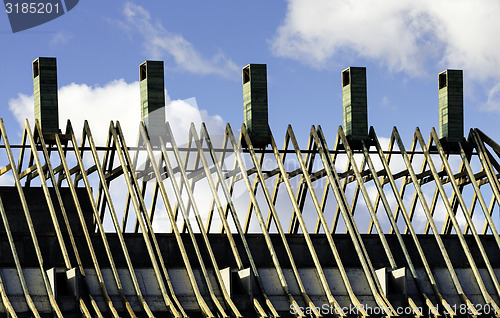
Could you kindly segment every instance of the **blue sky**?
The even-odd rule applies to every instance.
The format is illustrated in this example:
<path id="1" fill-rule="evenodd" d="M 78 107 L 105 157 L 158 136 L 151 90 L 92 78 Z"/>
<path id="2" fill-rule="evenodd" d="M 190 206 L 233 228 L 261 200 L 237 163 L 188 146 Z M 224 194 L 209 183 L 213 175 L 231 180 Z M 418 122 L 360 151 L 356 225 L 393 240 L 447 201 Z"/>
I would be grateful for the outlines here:
<path id="1" fill-rule="evenodd" d="M 92 129 L 104 135 L 111 120 L 119 119 L 135 139 L 139 117 L 138 65 L 148 59 L 165 60 L 165 84 L 171 104 L 167 109 L 167 119 L 178 125 L 179 135 L 190 121 L 207 121 L 216 130 L 228 122 L 237 130 L 243 121 L 241 75 L 241 68 L 249 63 L 266 63 L 268 68 L 269 115 L 271 127 L 277 143 L 281 145 L 287 125 L 291 123 L 304 148 L 311 125 L 322 125 L 332 146 L 337 128 L 342 122 L 340 72 L 348 66 L 367 66 L 369 124 L 374 126 L 379 136 L 389 137 L 393 126 L 397 126 L 408 147 L 415 129 L 418 125 L 426 138 L 432 127 L 438 127 L 437 74 L 447 68 L 464 70 L 465 111 L 465 134 L 470 128 L 477 127 L 496 140 L 500 140 L 498 121 L 500 117 L 500 23 L 500 2 L 492 0 L 480 1 L 423 0 L 373 1 L 300 0 L 278 1 L 108 1 L 82 0 L 72 11 L 52 21 L 32 29 L 12 34 L 5 11 L 0 14 L 0 115 L 6 123 L 10 138 L 15 140 L 19 133 L 20 119 L 27 117 L 33 122 L 31 62 L 38 56 L 55 56 L 58 60 L 58 82 L 60 90 L 60 127 L 69 116 L 76 127 L 84 118 L 91 119 Z"/>

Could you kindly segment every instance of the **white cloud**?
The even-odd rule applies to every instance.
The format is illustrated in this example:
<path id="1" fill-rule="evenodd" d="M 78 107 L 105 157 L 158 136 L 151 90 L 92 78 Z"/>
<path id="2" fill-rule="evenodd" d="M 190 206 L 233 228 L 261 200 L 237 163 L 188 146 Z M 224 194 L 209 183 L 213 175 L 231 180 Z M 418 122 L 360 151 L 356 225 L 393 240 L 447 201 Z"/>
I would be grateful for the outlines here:
<path id="1" fill-rule="evenodd" d="M 75 133 L 79 137 L 81 134 L 84 120 L 88 121 L 94 138 L 98 145 L 103 145 L 106 141 L 108 133 L 110 121 L 114 121 L 119 120 L 122 126 L 125 127 L 125 133 L 128 138 L 134 138 L 138 130 L 140 117 L 139 100 L 139 82 L 127 83 L 123 80 L 115 80 L 101 87 L 97 86 L 95 87 L 84 84 L 71 84 L 60 88 L 58 97 L 59 101 L 59 127 L 64 132 L 67 119 L 70 119 Z M 33 96 L 28 96 L 20 93 L 17 98 L 9 101 L 9 108 L 13 113 L 22 128 L 26 117 L 29 121 L 32 128 L 34 125 L 34 107 Z M 135 135 L 129 136 L 132 130 Z"/>
<path id="2" fill-rule="evenodd" d="M 497 84 L 490 88 L 488 92 L 487 93 L 487 98 L 486 102 L 482 104 L 482 109 L 488 111 L 500 111 L 500 83 L 497 83 Z"/>
<path id="3" fill-rule="evenodd" d="M 56 33 L 55 34 L 50 41 L 50 44 L 53 46 L 65 44 L 70 40 L 72 39 L 72 35 L 69 33 L 64 31 L 60 31 Z"/>
<path id="4" fill-rule="evenodd" d="M 212 134 L 222 134 L 225 127 L 225 121 L 218 115 L 210 116 L 206 110 L 200 110 L 197 105 L 195 98 L 192 98 L 184 100 L 175 100 L 170 103 L 167 108 L 167 117 L 174 130 L 174 136 L 178 144 L 183 143 L 187 141 L 187 134 L 192 121 L 197 129 L 198 131 L 202 122 L 207 126 L 207 130 Z"/>
<path id="5" fill-rule="evenodd" d="M 108 134 L 110 120 L 119 121 L 129 145 L 134 144 L 138 133 L 140 118 L 140 91 L 138 82 L 128 83 L 121 79 L 112 81 L 102 86 L 92 86 L 72 83 L 59 89 L 59 128 L 64 132 L 66 125 L 66 120 L 70 119 L 77 137 L 81 136 L 84 119 L 88 121 L 94 138 L 97 145 L 104 145 Z M 224 128 L 224 121 L 219 115 L 209 115 L 206 110 L 199 110 L 194 98 L 186 100 L 175 100 L 171 101 L 166 91 L 166 118 L 170 122 L 175 136 L 183 142 L 187 139 L 187 130 L 191 122 L 195 123 L 196 127 L 200 126 L 201 122 L 206 122 L 207 126 L 215 133 L 220 133 Z M 26 117 L 33 128 L 34 122 L 34 107 L 33 96 L 29 96 L 19 93 L 18 97 L 9 101 L 9 108 L 22 128 Z"/>
<path id="6" fill-rule="evenodd" d="M 337 0 L 318 0 L 313 2 L 306 0 L 289 0 L 287 13 L 283 23 L 278 29 L 272 47 L 276 55 L 299 60 L 318 67 L 325 67 L 332 58 L 345 57 L 357 57 L 378 62 L 396 72 L 402 71 L 412 75 L 420 75 L 426 73 L 426 65 L 431 62 L 435 66 L 465 69 L 467 77 L 483 81 L 493 78 L 500 81 L 500 57 L 497 53 L 500 49 L 500 42 L 493 40 L 500 36 L 500 21 L 497 17 L 500 13 L 500 2 L 489 0 L 485 1 L 425 0 L 418 1 L 402 0 L 390 0 L 380 1 L 358 0 L 343 1 Z"/>
<path id="7" fill-rule="evenodd" d="M 80 139 L 84 120 L 88 120 L 93 136 L 97 146 L 104 146 L 107 139 L 110 121 L 119 121 L 127 141 L 127 146 L 135 146 L 140 120 L 140 91 L 138 82 L 128 83 L 123 80 L 116 80 L 101 86 L 92 86 L 72 83 L 59 89 L 59 127 L 64 132 L 66 125 L 66 120 L 70 119 L 77 139 Z M 165 108 L 167 120 L 171 126 L 178 145 L 182 145 L 187 142 L 188 130 L 192 121 L 198 130 L 202 122 L 206 124 L 212 138 L 216 138 L 224 133 L 225 124 L 223 119 L 217 115 L 211 115 L 205 110 L 199 110 L 195 98 L 171 101 L 166 91 L 166 104 Z M 32 128 L 34 124 L 34 107 L 33 97 L 19 93 L 18 97 L 9 101 L 9 108 L 22 128 L 26 117 L 28 119 Z M 123 211 L 125 205 L 126 185 L 123 177 L 114 181 L 110 189 L 116 211 Z M 165 224 L 168 224 L 162 204 L 158 204 L 157 217 L 155 221 L 155 230 L 166 231 Z M 198 186 L 197 200 L 206 200 L 211 194 L 208 186 Z M 12 184 L 12 180 L 4 177 L 0 179 L 0 184 Z M 108 219 L 104 224 L 107 231 L 112 230 L 112 223 Z M 128 230 L 131 229 L 135 215 L 131 212 Z M 85 159 L 87 165 L 92 164 L 89 155 Z M 150 185 L 147 192 L 151 196 L 152 189 Z M 139 161 L 139 166 L 143 166 L 143 162 Z M 98 178 L 95 174 L 90 178 Z M 171 185 L 166 182 L 167 188 Z M 119 220 L 123 216 L 119 214 Z M 208 212 L 203 211 L 204 215 Z"/>
<path id="8" fill-rule="evenodd" d="M 125 29 L 133 32 L 137 32 L 143 37 L 144 47 L 148 56 L 153 59 L 163 59 L 166 55 L 171 56 L 182 69 L 193 73 L 205 75 L 210 74 L 217 74 L 229 78 L 239 78 L 239 69 L 234 62 L 222 53 L 216 54 L 210 58 L 206 58 L 199 53 L 193 45 L 181 35 L 172 33 L 165 29 L 161 23 L 153 21 L 149 12 L 140 6 L 127 2 L 124 7 L 123 12 L 126 21 L 120 23 Z"/>
<path id="9" fill-rule="evenodd" d="M 388 96 L 383 96 L 381 101 L 380 104 L 383 109 L 392 111 L 396 111 L 398 110 L 398 106 L 395 104 L 393 102 Z"/>

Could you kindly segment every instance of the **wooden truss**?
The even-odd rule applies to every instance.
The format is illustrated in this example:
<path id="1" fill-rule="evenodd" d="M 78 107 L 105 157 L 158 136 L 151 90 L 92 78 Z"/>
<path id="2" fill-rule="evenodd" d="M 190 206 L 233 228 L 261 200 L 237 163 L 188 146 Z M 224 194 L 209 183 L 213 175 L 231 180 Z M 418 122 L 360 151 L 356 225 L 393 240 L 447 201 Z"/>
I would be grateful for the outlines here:
<path id="1" fill-rule="evenodd" d="M 158 233 L 173 233 L 198 312 L 207 317 L 243 317 L 223 279 L 219 262 L 210 242 L 213 235 L 224 235 L 229 243 L 229 251 L 237 270 L 249 268 L 255 278 L 256 290 L 252 299 L 255 316 L 276 317 L 280 315 L 267 291 L 248 241 L 249 233 L 258 233 L 263 238 L 283 295 L 297 316 L 311 315 L 321 317 L 320 307 L 309 295 L 289 242 L 291 235 L 302 235 L 325 299 L 339 316 L 345 316 L 325 272 L 327 266 L 337 268 L 350 303 L 359 309 L 358 316 L 370 316 L 363 308 L 344 264 L 345 256 L 334 241 L 335 235 L 348 235 L 356 253 L 350 257 L 358 259 L 372 299 L 382 309 L 385 316 L 397 316 L 395 308 L 386 296 L 363 239 L 365 233 L 376 233 L 391 271 L 405 266 L 422 299 L 406 298 L 406 304 L 413 309 L 413 316 L 459 315 L 455 306 L 446 300 L 422 246 L 423 236 L 433 237 L 460 301 L 472 317 L 480 314 L 465 292 L 443 240 L 445 236 L 455 235 L 465 255 L 484 305 L 492 306 L 495 317 L 500 317 L 498 302 L 500 291 L 497 275 L 482 242 L 484 236 L 492 237 L 500 249 L 500 238 L 495 224 L 499 224 L 500 191 L 499 172 L 500 146 L 478 129 L 471 130 L 467 139 L 454 144 L 442 143 L 433 128 L 427 143 L 417 127 L 410 149 L 406 149 L 395 127 L 389 140 L 379 139 L 372 127 L 367 140 L 351 142 L 340 126 L 333 148 L 329 148 L 321 127 L 311 127 L 307 149 L 300 148 L 291 126 L 287 130 L 283 147 L 278 148 L 272 135 L 270 148 L 255 150 L 243 124 L 238 139 L 228 124 L 216 147 L 203 123 L 199 131 L 191 125 L 186 145 L 178 146 L 168 122 L 159 143 L 151 143 L 145 128 L 141 123 L 136 146 L 128 147 L 119 123 L 110 122 L 106 145 L 96 145 L 87 121 L 79 143 L 69 121 L 64 134 L 44 136 L 37 121 L 33 130 L 26 119 L 21 144 L 12 147 L 9 143 L 3 123 L 0 119 L 0 176 L 11 174 L 20 199 L 52 313 L 59 318 L 63 315 L 47 276 L 37 234 L 24 192 L 27 187 L 42 187 L 66 270 L 77 268 L 86 285 L 86 271 L 92 270 L 98 278 L 100 293 L 105 305 L 99 305 L 93 293 L 79 296 L 78 303 L 84 317 L 155 316 L 143 294 L 126 241 L 129 235 L 141 235 L 166 309 L 172 317 L 185 317 L 189 315 L 178 297 L 165 262 L 168 258 L 158 241 Z M 32 299 L 4 206 L 0 196 L 0 213 L 26 304 L 32 316 L 40 317 L 40 310 Z M 70 225 L 61 193 L 62 188 L 69 188 L 82 227 L 86 245 L 77 244 Z M 321 263 L 312 236 L 325 237 L 332 261 L 327 264 Z M 133 300 L 124 292 L 123 277 L 116 265 L 116 257 L 125 259 L 127 275 L 134 293 Z M 10 317 L 18 317 L 9 296 L 0 276 L 0 293 L 4 309 Z M 83 211 L 76 191 L 85 188 L 93 211 Z M 94 268 L 84 268 L 80 256 L 83 250 L 91 255 Z M 116 235 L 121 249 L 111 249 L 108 235 Z M 485 266 L 481 272 L 471 249 L 478 252 Z M 99 237 L 105 253 L 97 254 L 94 236 Z M 93 214 L 94 226 L 89 228 L 83 216 L 89 213 Z M 405 263 L 398 263 L 394 256 L 395 250 L 403 252 Z M 109 287 L 118 289 L 119 299 L 109 297 Z M 103 276 L 103 266 L 111 268 L 111 276 Z M 291 275 L 284 274 L 283 263 L 291 269 Z M 292 293 L 290 285 L 297 286 L 299 293 Z M 386 141 L 387 151 L 382 148 L 381 141 Z M 186 245 L 192 246 L 193 253 L 188 253 Z M 55 214 L 61 211 L 64 222 Z M 388 237 L 396 237 L 390 245 Z"/>

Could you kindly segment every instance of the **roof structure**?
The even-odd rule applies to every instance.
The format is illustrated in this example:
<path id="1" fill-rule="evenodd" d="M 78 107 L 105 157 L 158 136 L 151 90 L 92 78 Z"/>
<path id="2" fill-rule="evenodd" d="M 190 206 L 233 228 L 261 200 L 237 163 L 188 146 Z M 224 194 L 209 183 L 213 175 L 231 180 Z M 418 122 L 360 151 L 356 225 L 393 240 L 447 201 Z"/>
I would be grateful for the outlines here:
<path id="1" fill-rule="evenodd" d="M 0 211 L 3 226 L 0 226 L 0 312 L 10 317 L 124 317 L 189 317 L 367 316 L 371 317 L 474 316 L 499 317 L 500 238 L 498 233 L 500 197 L 500 146 L 478 129 L 471 129 L 466 139 L 459 137 L 449 124 L 452 138 L 440 137 L 434 128 L 426 140 L 417 127 L 412 142 L 405 144 L 395 127 L 389 140 L 379 139 L 371 126 L 365 136 L 355 120 L 348 124 L 356 134 L 346 134 L 341 126 L 335 138 L 327 139 L 320 126 L 312 126 L 307 147 L 301 149 L 290 125 L 281 148 L 277 146 L 271 130 L 253 131 L 260 145 L 256 148 L 245 123 L 237 133 L 228 124 L 222 136 L 211 136 L 204 125 L 190 128 L 186 141 L 175 140 L 169 125 L 154 125 L 154 135 L 144 122 L 139 127 L 137 144 L 128 145 L 118 122 L 110 122 L 106 144 L 97 145 L 86 121 L 79 140 L 69 120 L 63 133 L 44 132 L 43 123 L 37 118 L 32 127 L 26 119 L 21 144 L 11 145 L 2 120 L 0 124 Z M 366 112 L 352 101 L 359 97 L 349 99 L 349 109 L 344 113 L 364 117 Z M 256 119 L 259 127 L 262 117 L 250 109 L 246 120 Z M 353 74 L 363 74 L 361 68 L 348 70 Z"/>

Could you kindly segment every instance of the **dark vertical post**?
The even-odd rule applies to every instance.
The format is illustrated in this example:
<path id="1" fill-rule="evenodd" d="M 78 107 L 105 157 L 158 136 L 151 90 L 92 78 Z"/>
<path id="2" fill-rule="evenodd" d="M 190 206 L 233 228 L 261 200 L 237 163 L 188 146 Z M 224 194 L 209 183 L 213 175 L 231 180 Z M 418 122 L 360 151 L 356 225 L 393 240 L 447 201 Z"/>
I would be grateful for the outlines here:
<path id="1" fill-rule="evenodd" d="M 270 143 L 270 133 L 268 123 L 268 106 L 267 83 L 267 75 L 266 64 L 249 64 L 243 68 L 243 93 L 244 115 L 244 122 L 252 143 L 256 147 L 263 148 Z"/>
<path id="2" fill-rule="evenodd" d="M 463 131 L 464 127 L 463 122 L 463 70 L 452 70 L 448 69 L 440 73 L 438 77 L 439 93 L 439 126 L 440 138 L 444 138 L 450 142 L 455 142 L 463 139 Z"/>
<path id="3" fill-rule="evenodd" d="M 146 61 L 140 65 L 140 84 L 141 106 L 141 119 L 145 125 L 147 131 L 151 141 L 154 145 L 158 145 L 158 136 L 165 135 L 166 131 L 165 124 L 165 102 L 164 79 L 164 66 L 163 61 Z"/>
<path id="4" fill-rule="evenodd" d="M 51 135 L 59 133 L 58 110 L 58 98 L 57 75 L 57 65 L 56 58 L 40 57 L 33 61 L 33 75 L 34 97 L 34 101 L 35 119 L 39 121 L 44 135 Z"/>
<path id="5" fill-rule="evenodd" d="M 367 100 L 366 67 L 349 67 L 342 72 L 342 88 L 343 110 L 343 124 L 345 135 L 353 140 L 363 140 L 368 138 Z"/>

